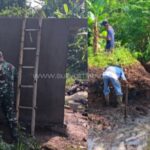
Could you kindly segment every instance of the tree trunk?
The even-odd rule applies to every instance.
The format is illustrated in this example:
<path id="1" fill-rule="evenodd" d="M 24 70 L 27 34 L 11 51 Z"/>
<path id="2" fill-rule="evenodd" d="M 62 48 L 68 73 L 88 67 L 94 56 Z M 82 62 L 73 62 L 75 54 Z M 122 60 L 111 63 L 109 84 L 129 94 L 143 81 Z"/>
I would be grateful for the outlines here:
<path id="1" fill-rule="evenodd" d="M 94 34 L 93 38 L 94 36 L 93 42 L 93 46 L 94 54 L 96 54 L 98 50 L 98 42 L 99 36 L 98 23 L 96 18 L 94 25 L 94 29 L 93 34 Z"/>

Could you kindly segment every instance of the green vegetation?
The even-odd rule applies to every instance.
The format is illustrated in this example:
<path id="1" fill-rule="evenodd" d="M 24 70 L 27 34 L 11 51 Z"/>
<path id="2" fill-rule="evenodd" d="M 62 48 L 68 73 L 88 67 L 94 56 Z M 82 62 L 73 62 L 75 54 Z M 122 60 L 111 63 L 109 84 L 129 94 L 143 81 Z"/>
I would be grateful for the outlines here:
<path id="1" fill-rule="evenodd" d="M 4 9 L 8 9 L 12 7 L 16 7 L 14 6 L 19 7 L 20 7 L 24 8 L 26 5 L 26 0 L 0 0 L 0 10 Z"/>
<path id="2" fill-rule="evenodd" d="M 81 82 L 85 80 L 87 80 L 87 73 L 85 72 L 81 73 L 73 74 L 67 73 L 66 76 L 66 86 L 68 87 L 72 86 L 75 82 L 75 80 L 81 81 Z"/>
<path id="3" fill-rule="evenodd" d="M 15 7 L 14 6 L 12 7 L 8 9 L 9 8 L 3 9 L 0 11 L 0 16 L 10 16 L 8 17 L 13 16 L 20 16 L 20 17 L 25 15 L 26 13 L 26 16 L 31 17 L 32 17 L 36 14 L 32 12 L 34 11 L 30 8 Z"/>
<path id="4" fill-rule="evenodd" d="M 83 29 L 79 29 L 79 31 L 75 32 L 75 30 L 70 31 L 69 38 L 67 64 L 67 73 L 71 74 L 70 75 L 70 76 L 78 73 L 87 72 L 87 29 L 85 28 Z M 84 18 L 87 16 L 86 13 L 85 1 L 83 0 L 70 0 L 66 1 L 62 0 L 44 0 L 45 3 L 44 4 L 42 8 L 43 11 L 47 17 L 62 18 Z M 72 77 L 68 79 L 67 80 L 67 84 L 71 82 L 72 84 L 73 80 Z"/>
<path id="5" fill-rule="evenodd" d="M 26 138 L 28 137 L 26 136 L 23 138 L 19 139 L 19 142 L 15 144 L 9 144 L 3 141 L 1 137 L 0 138 L 0 150 L 40 150 L 40 145 L 37 141 L 30 137 Z"/>
<path id="6" fill-rule="evenodd" d="M 66 86 L 68 87 L 73 85 L 75 80 L 76 79 L 71 76 L 68 76 L 66 79 Z"/>
<path id="7" fill-rule="evenodd" d="M 41 13 L 43 17 L 47 17 L 64 18 L 85 18 L 86 16 L 85 3 L 84 1 L 76 0 L 74 1 L 70 0 L 65 2 L 64 0 L 44 0 L 34 1 L 35 3 L 40 4 L 41 4 L 41 8 L 32 8 L 28 2 L 27 0 L 0 0 L 0 15 L 3 16 L 30 16 L 28 17 L 34 16 L 38 16 L 36 15 L 40 12 Z"/>
<path id="8" fill-rule="evenodd" d="M 71 74 L 83 73 L 87 72 L 87 35 L 86 28 L 83 29 L 78 31 L 77 34 L 73 33 L 70 34 L 68 48 L 68 52 L 67 63 L 68 61 L 67 68 L 67 72 Z"/>
<path id="9" fill-rule="evenodd" d="M 86 0 L 86 1 L 88 8 L 88 19 L 89 31 L 91 34 L 93 38 L 93 42 L 92 40 L 94 54 L 96 54 L 98 50 L 99 44 L 99 30 L 100 32 L 99 26 L 99 22 L 103 20 L 109 16 L 109 12 L 111 8 L 112 7 L 114 6 L 115 8 L 115 4 L 116 4 L 114 0 Z"/>
<path id="10" fill-rule="evenodd" d="M 137 63 L 138 62 L 132 55 L 127 48 L 121 47 L 115 49 L 114 53 L 110 54 L 105 53 L 104 51 L 100 52 L 95 55 L 93 55 L 92 50 L 91 46 L 90 48 L 89 46 L 89 55 L 88 59 L 89 67 L 105 67 L 111 64 L 115 65 L 119 65 L 119 64 L 124 66 Z"/>
<path id="11" fill-rule="evenodd" d="M 44 6 L 43 7 L 44 13 L 45 11 L 46 16 L 52 17 L 63 18 L 84 18 L 86 17 L 85 2 L 81 0 L 69 0 L 65 2 L 64 0 L 44 0 L 45 2 Z"/>
<path id="12" fill-rule="evenodd" d="M 131 61 L 126 59 L 125 56 L 127 53 L 131 55 L 131 54 L 136 58 L 142 62 L 148 62 L 150 59 L 150 32 L 149 28 L 150 22 L 150 1 L 148 0 L 127 0 L 129 1 L 123 0 L 104 0 L 106 1 L 100 0 L 86 0 L 88 8 L 88 18 L 89 30 L 88 28 L 89 34 L 89 38 L 88 42 L 89 46 L 89 66 L 105 66 L 107 62 L 108 64 L 112 61 L 109 59 L 113 59 L 113 63 L 116 63 L 115 62 L 118 57 L 120 54 L 119 58 L 122 59 L 123 64 L 129 64 L 129 63 L 133 64 L 134 62 Z M 108 20 L 108 21 L 113 27 L 115 31 L 115 36 L 116 42 L 121 42 L 120 47 L 115 48 L 115 53 L 108 57 L 104 55 L 102 51 L 103 51 L 105 43 L 103 40 L 98 38 L 98 35 L 103 33 L 104 29 L 100 26 L 100 23 L 104 20 Z M 124 47 L 126 48 L 128 52 L 125 52 L 121 50 L 125 48 Z M 97 23 L 94 22 L 97 21 Z M 96 28 L 95 26 L 96 23 Z M 92 55 L 93 52 L 93 57 Z M 101 62 L 104 61 L 103 63 Z"/>

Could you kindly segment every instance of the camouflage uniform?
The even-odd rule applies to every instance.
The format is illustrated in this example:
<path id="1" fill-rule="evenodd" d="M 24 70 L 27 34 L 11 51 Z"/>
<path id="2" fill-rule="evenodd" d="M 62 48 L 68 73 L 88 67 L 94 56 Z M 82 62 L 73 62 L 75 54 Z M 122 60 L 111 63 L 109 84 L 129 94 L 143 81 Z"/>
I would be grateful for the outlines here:
<path id="1" fill-rule="evenodd" d="M 17 138 L 17 124 L 16 113 L 14 107 L 14 88 L 15 72 L 15 67 L 11 64 L 5 61 L 1 62 L 0 63 L 0 101 L 2 110 L 7 120 L 9 127 L 10 128 L 12 137 L 15 139 Z"/>

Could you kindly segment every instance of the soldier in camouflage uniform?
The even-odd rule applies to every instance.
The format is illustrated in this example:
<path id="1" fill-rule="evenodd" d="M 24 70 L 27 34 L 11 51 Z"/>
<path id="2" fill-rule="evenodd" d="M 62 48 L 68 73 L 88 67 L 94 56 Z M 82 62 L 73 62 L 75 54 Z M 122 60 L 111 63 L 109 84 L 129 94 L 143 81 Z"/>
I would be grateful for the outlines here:
<path id="1" fill-rule="evenodd" d="M 14 85 L 16 70 L 15 72 L 15 67 L 11 64 L 5 61 L 3 55 L 1 51 L 0 52 L 0 100 L 1 108 L 6 118 L 11 132 L 11 136 L 12 136 L 14 140 L 16 140 L 18 139 L 17 130 L 17 123 L 16 114 L 14 106 Z"/>

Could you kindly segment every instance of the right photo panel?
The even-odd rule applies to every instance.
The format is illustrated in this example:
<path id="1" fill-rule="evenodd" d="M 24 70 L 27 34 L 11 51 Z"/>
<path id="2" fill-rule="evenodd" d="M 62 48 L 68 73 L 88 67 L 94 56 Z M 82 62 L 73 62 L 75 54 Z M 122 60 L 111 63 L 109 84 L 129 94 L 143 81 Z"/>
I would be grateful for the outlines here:
<path id="1" fill-rule="evenodd" d="M 86 0 L 88 15 L 88 80 L 89 84 L 88 93 L 88 118 L 89 124 L 87 144 L 88 146 L 88 150 L 150 150 L 150 83 L 150 11 L 150 1 L 148 0 L 94 0 Z"/>

